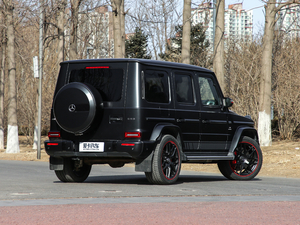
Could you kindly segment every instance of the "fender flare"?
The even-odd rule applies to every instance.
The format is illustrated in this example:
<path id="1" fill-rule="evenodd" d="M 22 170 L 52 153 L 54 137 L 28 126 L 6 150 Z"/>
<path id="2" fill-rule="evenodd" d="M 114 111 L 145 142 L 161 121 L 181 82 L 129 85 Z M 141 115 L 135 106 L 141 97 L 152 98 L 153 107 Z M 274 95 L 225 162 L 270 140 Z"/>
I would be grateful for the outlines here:
<path id="1" fill-rule="evenodd" d="M 183 140 L 182 142 L 182 137 L 180 128 L 177 126 L 173 124 L 157 124 L 154 128 L 150 137 L 150 141 L 158 143 L 160 140 L 162 136 L 161 134 L 168 134 L 172 135 L 178 140 L 180 145 L 182 146 Z M 151 153 L 146 157 L 142 159 L 137 160 L 135 167 L 135 171 L 144 172 L 151 172 L 152 170 L 152 164 L 154 148 Z M 181 155 L 183 160 L 186 158 L 181 149 Z"/>
<path id="2" fill-rule="evenodd" d="M 242 136 L 247 136 L 255 140 L 259 144 L 258 134 L 256 129 L 252 127 L 238 127 L 233 137 L 229 150 L 228 156 L 233 156 L 234 158 L 234 154 L 233 153 L 239 142 Z"/>
<path id="3" fill-rule="evenodd" d="M 160 140 L 162 132 L 164 134 L 170 134 L 174 136 L 174 137 L 180 141 L 180 145 L 182 142 L 182 138 L 181 131 L 179 127 L 173 124 L 157 124 L 154 128 L 150 137 L 150 141 L 155 141 Z"/>

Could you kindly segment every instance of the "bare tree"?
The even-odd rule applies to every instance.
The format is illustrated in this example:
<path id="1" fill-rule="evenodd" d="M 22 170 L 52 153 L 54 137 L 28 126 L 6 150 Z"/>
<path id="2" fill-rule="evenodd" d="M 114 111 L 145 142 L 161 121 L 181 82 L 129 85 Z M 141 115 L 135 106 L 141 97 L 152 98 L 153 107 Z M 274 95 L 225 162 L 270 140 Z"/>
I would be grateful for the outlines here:
<path id="1" fill-rule="evenodd" d="M 6 15 L 7 29 L 7 50 L 8 72 L 8 119 L 7 142 L 7 146 L 6 153 L 18 153 L 19 151 L 18 127 L 17 120 L 17 103 L 16 80 L 16 74 L 15 51 L 15 44 L 14 21 L 14 16 L 13 18 L 14 6 L 12 0 L 2 0 L 4 5 L 4 11 Z"/>
<path id="2" fill-rule="evenodd" d="M 191 26 L 191 0 L 184 0 L 183 19 L 183 23 L 182 42 L 182 52 L 181 58 L 182 56 L 182 63 L 190 64 L 190 44 Z"/>
<path id="3" fill-rule="evenodd" d="M 15 67 L 13 71 L 16 77 L 17 103 L 17 124 L 19 133 L 27 136 L 28 144 L 32 144 L 32 137 L 35 123 L 36 103 L 36 81 L 32 74 L 32 57 L 37 55 L 38 31 L 38 2 L 32 1 L 14 1 L 14 19 Z M 272 89 L 271 98 L 274 111 L 274 119 L 273 124 L 278 124 L 276 132 L 282 140 L 292 138 L 299 124 L 299 85 L 298 79 L 300 69 L 298 65 L 299 42 L 295 40 L 289 42 L 285 40 L 277 45 L 273 44 L 272 61 Z M 254 120 L 258 121 L 259 103 L 259 90 L 262 73 L 260 72 L 262 67 L 262 42 L 260 37 L 248 43 L 237 43 L 229 46 L 225 54 L 225 75 L 226 91 L 235 101 L 233 108 L 238 114 L 251 115 Z M 177 12 L 179 0 L 167 0 L 145 1 L 140 0 L 130 1 L 126 0 L 125 4 L 126 20 L 126 30 L 133 32 L 136 27 L 140 27 L 149 36 L 148 49 L 152 54 L 152 58 L 159 59 L 159 53 L 164 52 L 167 46 L 171 43 L 168 39 L 176 38 L 178 34 L 174 27 L 181 21 L 181 11 Z M 66 55 L 69 46 L 62 47 L 63 28 L 66 32 L 71 31 L 73 25 L 66 22 L 71 20 L 71 11 L 67 11 L 71 1 L 45 0 L 45 23 L 44 68 L 45 72 L 43 78 L 43 95 L 42 116 L 42 125 L 43 135 L 49 128 L 49 118 L 51 110 L 51 105 L 59 68 L 59 63 L 62 59 L 62 50 L 66 50 Z M 87 45 L 94 48 L 90 56 L 95 57 L 111 57 L 104 54 L 111 50 L 105 45 L 109 40 L 104 40 L 110 20 L 103 20 L 113 13 L 106 9 L 105 14 L 96 7 L 101 7 L 108 2 L 103 1 L 81 0 L 79 15 L 79 26 L 77 35 L 78 41 L 77 48 L 77 57 L 81 58 L 85 56 Z M 8 110 L 11 98 L 8 92 L 9 81 L 12 73 L 8 74 L 9 57 L 3 53 L 8 52 L 8 46 L 5 52 L 5 45 L 8 37 L 2 30 L 8 26 L 1 21 L 1 35 L 2 43 L 0 53 L 1 68 L 0 75 L 4 73 L 3 67 L 5 63 L 5 88 L 3 125 L 5 132 L 8 124 L 8 115 L 12 115 Z M 202 59 L 208 59 L 206 55 L 193 54 L 193 42 L 191 42 L 191 63 L 193 58 Z M 0 0 L 0 7 L 4 6 L 3 2 L 12 2 L 12 0 Z M 89 20 L 83 23 L 80 18 L 85 12 L 84 19 Z M 182 57 L 176 57 L 173 61 L 180 62 Z M 88 22 L 94 30 L 86 29 Z M 62 3 L 68 3 L 64 12 Z M 280 38 L 273 38 L 272 41 L 280 40 Z M 69 36 L 65 33 L 66 42 Z M 6 13 L 6 7 L 1 10 Z M 64 22 L 61 18 L 64 13 Z"/>
<path id="4" fill-rule="evenodd" d="M 276 15 L 281 8 L 289 4 L 292 4 L 296 1 L 289 1 L 284 3 L 280 3 L 280 1 L 273 0 L 265 1 L 265 24 L 263 40 L 262 62 L 261 69 L 261 76 L 259 104 L 258 127 L 259 138 L 261 146 L 269 146 L 272 144 L 271 127 L 271 103 L 272 93 L 271 89 L 272 85 L 271 83 L 272 79 L 272 52 L 274 36 L 274 29 L 276 21 Z"/>
<path id="5" fill-rule="evenodd" d="M 165 51 L 170 43 L 168 39 L 174 36 L 175 26 L 178 25 L 181 20 L 182 13 L 177 12 L 178 8 L 179 0 L 163 0 L 151 1 L 135 0 L 128 3 L 128 8 L 126 26 L 127 30 L 134 32 L 135 28 L 138 27 L 142 29 L 149 38 L 148 51 L 151 52 L 152 57 L 157 60 L 162 59 L 158 56 Z"/>
<path id="6" fill-rule="evenodd" d="M 286 38 L 284 34 L 280 32 L 273 46 L 272 61 L 272 106 L 273 110 L 272 123 L 272 134 L 278 139 L 282 140 L 291 139 L 295 137 L 299 137 L 300 113 L 300 105 L 298 104 L 300 100 L 300 82 L 299 78 L 300 74 L 300 66 L 298 62 L 298 57 L 300 49 L 300 44 L 297 38 L 294 39 Z M 234 101 L 233 110 L 242 115 L 251 115 L 252 119 L 256 122 L 258 121 L 259 103 L 259 85 L 261 81 L 262 49 L 262 37 L 256 37 L 254 41 L 250 42 L 236 42 L 229 45 L 225 55 L 225 71 L 226 91 Z"/>
<path id="7" fill-rule="evenodd" d="M 1 25 L 2 23 L 1 31 L 2 35 L 1 46 L 2 51 L 1 58 L 1 62 L 0 81 L 0 149 L 4 149 L 4 91 L 5 65 L 6 47 L 7 43 L 6 36 L 5 17 L 1 10 L 1 14 L 0 17 L 2 18 Z"/>
<path id="8" fill-rule="evenodd" d="M 61 0 L 63 1 L 58 1 L 58 9 L 57 24 L 58 42 L 58 50 L 57 48 L 58 56 L 57 60 L 58 62 L 58 67 L 60 62 L 64 61 L 64 36 L 65 22 L 64 24 L 65 18 L 65 10 L 67 3 L 67 1 L 65 0 Z"/>
<path id="9" fill-rule="evenodd" d="M 121 8 L 123 7 L 124 10 L 124 0 L 111 0 L 112 9 L 113 13 L 113 21 L 114 39 L 114 57 L 117 58 L 122 58 L 124 57 L 123 52 L 123 44 L 125 47 L 125 44 L 121 42 L 123 41 L 122 34 L 122 12 Z"/>
<path id="10" fill-rule="evenodd" d="M 78 37 L 80 41 L 78 52 L 81 58 L 89 57 L 90 58 L 112 58 L 112 52 L 111 48 L 113 36 L 112 38 L 112 32 L 111 17 L 112 13 L 109 9 L 107 5 L 102 5 L 100 6 L 96 6 L 91 9 L 87 8 L 83 11 L 80 12 L 79 19 L 79 26 L 80 28 L 78 33 Z"/>
<path id="11" fill-rule="evenodd" d="M 214 43 L 214 52 L 213 65 L 213 69 L 217 77 L 221 87 L 223 89 L 225 88 L 224 79 L 224 18 L 225 4 L 225 0 L 217 0 L 216 3 L 216 14 L 215 34 Z"/>
<path id="12" fill-rule="evenodd" d="M 120 22 L 121 26 L 121 31 L 122 43 L 121 41 L 122 45 L 121 47 L 122 49 L 122 56 L 124 59 L 125 55 L 125 42 L 126 38 L 125 35 L 126 37 L 125 30 L 125 8 L 124 1 L 126 0 L 122 0 L 120 9 L 121 17 L 120 15 L 121 24 Z"/>
<path id="13" fill-rule="evenodd" d="M 291 140 L 295 136 L 299 137 L 299 133 L 296 132 L 300 122 L 300 103 L 299 105 L 300 97 L 300 78 L 299 80 L 300 72 L 300 65 L 298 61 L 298 57 L 300 49 L 300 44 L 297 38 L 292 39 L 288 38 L 284 38 L 284 35 L 279 35 L 277 43 L 274 44 L 273 53 L 272 84 L 272 93 L 273 119 L 272 123 L 274 128 L 272 134 L 278 135 L 281 140 L 286 139 Z"/>
<path id="14" fill-rule="evenodd" d="M 72 24 L 70 36 L 70 48 L 69 57 L 72 61 L 74 59 L 78 59 L 78 54 L 77 47 L 78 43 L 77 42 L 78 24 L 78 16 L 80 4 L 81 4 L 82 0 L 70 0 L 71 8 L 71 22 Z"/>
<path id="15" fill-rule="evenodd" d="M 261 44 L 261 38 L 257 37 L 255 41 L 251 42 L 233 42 L 229 45 L 225 55 L 225 87 L 224 91 L 233 99 L 234 103 L 232 110 L 241 115 L 250 115 L 255 122 L 257 122 L 259 96 L 256 94 L 259 93 L 259 87 L 262 49 Z"/>

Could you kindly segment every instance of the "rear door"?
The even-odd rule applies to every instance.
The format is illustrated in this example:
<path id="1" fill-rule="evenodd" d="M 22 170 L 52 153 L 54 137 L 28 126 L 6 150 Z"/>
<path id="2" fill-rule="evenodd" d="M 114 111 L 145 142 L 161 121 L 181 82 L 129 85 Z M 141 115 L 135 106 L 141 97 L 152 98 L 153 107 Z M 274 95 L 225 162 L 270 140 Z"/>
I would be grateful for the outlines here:
<path id="1" fill-rule="evenodd" d="M 171 124 L 175 122 L 174 113 L 174 106 L 171 100 L 171 82 L 171 73 L 168 69 L 151 66 L 143 66 L 141 73 L 141 98 L 139 101 L 139 111 L 137 116 L 140 121 L 140 127 L 143 132 L 142 138 L 145 140 L 149 140 L 151 136 L 152 132 L 154 128 L 157 124 Z"/>
<path id="2" fill-rule="evenodd" d="M 89 133 L 88 137 L 92 140 L 119 140 L 124 138 L 124 131 L 123 126 L 125 114 L 124 115 L 125 82 L 127 67 L 127 63 L 116 63 L 96 61 L 91 63 L 79 64 L 73 64 L 70 66 L 69 83 L 76 82 L 85 83 L 91 85 L 98 90 L 101 95 L 103 102 L 102 108 L 102 113 L 98 115 L 101 118 L 99 124 L 94 132 Z M 78 140 L 80 137 L 77 137 Z"/>
<path id="3" fill-rule="evenodd" d="M 193 73 L 186 71 L 173 71 L 174 89 L 173 87 L 174 92 L 175 106 L 176 110 L 175 114 L 176 124 L 181 130 L 183 139 L 183 145 L 182 143 L 183 150 L 187 155 L 192 152 L 199 151 L 200 145 L 200 134 L 199 130 L 200 122 L 200 109 L 199 102 L 196 101 L 195 84 L 196 81 Z"/>

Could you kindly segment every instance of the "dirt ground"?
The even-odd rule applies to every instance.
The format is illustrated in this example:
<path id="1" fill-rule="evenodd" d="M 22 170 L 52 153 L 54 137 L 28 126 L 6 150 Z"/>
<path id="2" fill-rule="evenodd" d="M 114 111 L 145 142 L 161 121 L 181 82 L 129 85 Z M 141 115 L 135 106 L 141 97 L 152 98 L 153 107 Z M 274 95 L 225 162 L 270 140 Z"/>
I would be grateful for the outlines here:
<path id="1" fill-rule="evenodd" d="M 296 142 L 286 141 L 274 141 L 271 147 L 262 147 L 263 157 L 263 165 L 261 170 L 258 176 L 286 177 L 295 178 L 300 178 L 300 141 Z M 44 149 L 44 146 L 42 145 L 41 155 L 41 159 L 37 159 L 37 151 L 32 149 L 33 146 L 27 145 L 26 137 L 20 135 L 20 153 L 14 154 L 9 154 L 5 153 L 5 150 L 0 150 L 0 160 L 9 160 L 32 161 L 48 161 L 49 158 Z M 182 167 L 183 170 L 192 170 L 197 171 L 219 173 L 218 168 L 216 164 L 183 164 Z M 47 137 L 43 137 L 42 140 L 46 140 Z"/>

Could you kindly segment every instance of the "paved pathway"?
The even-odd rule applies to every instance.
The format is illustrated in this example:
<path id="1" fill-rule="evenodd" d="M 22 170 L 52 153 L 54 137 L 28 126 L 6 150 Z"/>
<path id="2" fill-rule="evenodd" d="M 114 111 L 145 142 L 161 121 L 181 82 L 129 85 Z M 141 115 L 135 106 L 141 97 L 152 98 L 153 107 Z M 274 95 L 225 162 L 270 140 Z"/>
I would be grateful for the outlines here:
<path id="1" fill-rule="evenodd" d="M 112 169 L 106 166 L 94 166 L 91 175 L 85 183 L 77 184 L 59 182 L 52 171 L 48 171 L 48 164 L 43 162 L 28 162 L 0 161 L 0 224 L 113 224 L 222 224 L 300 224 L 300 179 L 292 179 L 261 177 L 251 181 L 241 182 L 229 181 L 218 174 L 208 174 L 196 172 L 182 171 L 179 181 L 174 185 L 150 185 L 143 174 L 137 173 L 131 168 Z"/>

